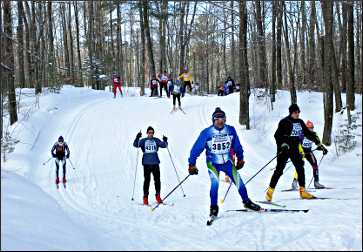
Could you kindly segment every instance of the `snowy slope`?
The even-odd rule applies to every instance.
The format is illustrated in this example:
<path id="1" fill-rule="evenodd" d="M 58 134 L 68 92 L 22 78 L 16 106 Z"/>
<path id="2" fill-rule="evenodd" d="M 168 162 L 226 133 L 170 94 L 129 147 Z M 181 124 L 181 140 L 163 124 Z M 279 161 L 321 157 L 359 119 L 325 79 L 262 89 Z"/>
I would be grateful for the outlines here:
<path id="1" fill-rule="evenodd" d="M 245 182 L 276 155 L 273 134 L 280 119 L 286 115 L 290 97 L 288 92 L 282 91 L 278 93 L 277 102 L 272 112 L 265 99 L 251 95 L 251 130 L 247 131 L 238 124 L 239 98 L 237 93 L 226 97 L 208 96 L 187 96 L 182 99 L 182 105 L 187 114 L 180 111 L 170 114 L 172 99 L 137 97 L 138 90 L 129 89 L 127 97 L 112 99 L 111 93 L 67 86 L 58 94 L 46 94 L 40 98 L 40 109 L 33 111 L 28 119 L 23 119 L 12 128 L 14 136 L 26 144 L 18 143 L 13 153 L 7 155 L 7 162 L 2 161 L 1 196 L 1 224 L 1 249 L 111 250 L 362 250 L 362 244 L 362 167 L 361 124 L 357 131 L 357 147 L 350 153 L 337 155 L 333 144 L 328 148 L 329 152 L 322 162 L 320 169 L 321 183 L 337 189 L 314 192 L 318 196 L 332 197 L 337 199 L 309 201 L 299 199 L 298 192 L 279 192 L 291 185 L 293 168 L 288 165 L 276 188 L 274 200 L 293 208 L 310 208 L 309 213 L 287 213 L 271 214 L 226 212 L 225 210 L 243 207 L 238 194 L 233 186 L 224 204 L 219 206 L 221 219 L 208 228 L 205 224 L 209 211 L 209 182 L 204 152 L 198 160 L 199 175 L 189 177 L 182 185 L 186 198 L 180 187 L 165 200 L 173 206 L 161 206 L 153 212 L 149 208 L 141 206 L 143 177 L 140 154 L 131 144 L 140 129 L 145 137 L 148 125 L 155 127 L 155 137 L 168 136 L 169 149 L 181 180 L 187 176 L 187 160 L 190 150 L 200 131 L 211 124 L 211 115 L 217 105 L 227 113 L 227 123 L 235 126 L 244 149 L 246 166 L 239 172 Z M 53 161 L 42 165 L 50 156 L 50 149 L 59 135 L 63 135 L 70 148 L 74 170 L 68 162 L 68 188 L 56 189 L 54 183 L 55 166 Z M 302 111 L 300 118 L 313 120 L 318 133 L 322 138 L 323 126 L 322 93 L 299 92 L 298 102 Z M 167 150 L 160 148 L 162 196 L 167 194 L 179 183 Z M 273 162 L 247 185 L 248 193 L 252 200 L 263 200 L 275 163 Z M 346 116 L 338 114 L 334 117 L 334 135 Z M 221 180 L 219 192 L 222 198 L 229 185 Z M 357 115 L 361 121 L 361 96 L 357 96 Z M 313 173 L 308 163 L 305 168 L 307 184 Z M 137 174 L 134 201 L 131 201 L 136 167 Z M 154 203 L 153 180 L 150 185 L 150 201 Z M 317 151 L 316 156 L 320 160 L 322 153 Z M 66 228 L 57 231 L 59 225 Z M 23 176 L 16 176 L 14 172 Z"/>

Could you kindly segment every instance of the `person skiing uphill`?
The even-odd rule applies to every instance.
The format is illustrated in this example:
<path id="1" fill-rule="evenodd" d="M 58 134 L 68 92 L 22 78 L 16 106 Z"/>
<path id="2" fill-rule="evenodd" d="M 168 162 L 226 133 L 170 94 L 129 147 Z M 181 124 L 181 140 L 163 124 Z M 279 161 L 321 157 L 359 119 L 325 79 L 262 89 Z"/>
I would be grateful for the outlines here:
<path id="1" fill-rule="evenodd" d="M 273 174 L 267 191 L 265 197 L 267 201 L 271 201 L 275 188 L 280 177 L 281 176 L 286 165 L 287 160 L 290 158 L 296 169 L 298 176 L 299 190 L 301 199 L 312 199 L 317 197 L 305 191 L 305 182 L 304 163 L 302 154 L 302 142 L 305 137 L 315 143 L 322 152 L 327 152 L 325 146 L 321 143 L 319 138 L 315 132 L 309 130 L 306 126 L 303 120 L 299 119 L 300 110 L 297 104 L 292 104 L 289 108 L 289 115 L 280 120 L 278 127 L 274 135 L 277 146 L 277 163 L 276 168 Z"/>
<path id="2" fill-rule="evenodd" d="M 176 80 L 175 85 L 174 83 L 171 87 L 170 85 L 170 90 L 173 96 L 173 110 L 171 111 L 176 111 L 176 99 L 178 102 L 178 107 L 180 110 L 181 106 L 181 99 L 180 101 L 181 95 L 181 82 L 180 80 Z"/>
<path id="3" fill-rule="evenodd" d="M 55 157 L 56 171 L 56 178 L 55 182 L 57 186 L 60 182 L 59 175 L 59 162 L 62 162 L 63 166 L 62 165 L 63 171 L 63 178 L 62 182 L 66 184 L 66 161 L 70 156 L 70 152 L 69 148 L 67 144 L 62 136 L 59 136 L 58 140 L 53 146 L 51 150 L 51 154 L 54 159 Z"/>
<path id="4" fill-rule="evenodd" d="M 321 189 L 325 188 L 325 186 L 319 183 L 319 173 L 317 160 L 312 150 L 312 146 L 313 142 L 306 138 L 304 138 L 302 143 L 303 153 L 305 154 L 303 154 L 306 159 L 311 165 L 313 170 L 314 186 L 317 189 Z M 298 178 L 298 176 L 296 170 L 295 170 L 294 174 L 294 178 L 292 184 L 292 189 L 293 189 L 297 190 Z M 307 128 L 311 131 L 315 130 L 314 129 L 314 125 L 312 121 L 308 120 L 306 123 Z M 323 149 L 323 155 L 325 155 L 329 152 L 325 149 L 324 151 Z M 316 148 L 319 149 L 319 148 L 320 147 Z"/>
<path id="5" fill-rule="evenodd" d="M 162 203 L 160 195 L 161 186 L 160 177 L 160 170 L 159 166 L 160 162 L 157 152 L 159 147 L 166 148 L 168 145 L 166 136 L 163 136 L 163 142 L 159 139 L 154 137 L 154 130 L 150 125 L 147 129 L 147 137 L 141 139 L 142 133 L 140 132 L 137 134 L 133 144 L 134 147 L 139 148 L 143 151 L 142 163 L 144 167 L 144 175 L 143 194 L 144 192 L 143 199 L 143 204 L 148 206 L 148 198 L 150 181 L 151 177 L 151 173 L 153 174 L 155 187 L 155 192 L 156 192 L 155 196 L 158 203 Z"/>
<path id="6" fill-rule="evenodd" d="M 121 87 L 121 80 L 120 75 L 116 74 L 115 74 L 112 76 L 113 86 L 114 84 L 113 88 L 114 98 L 116 98 L 117 87 L 119 90 L 122 97 L 123 95 Z"/>
<path id="7" fill-rule="evenodd" d="M 257 211 L 261 210 L 260 206 L 252 202 L 248 196 L 246 188 L 237 170 L 241 169 L 244 165 L 243 149 L 240 143 L 238 136 L 234 127 L 226 124 L 225 125 L 226 117 L 225 113 L 218 106 L 212 114 L 212 119 L 213 125 L 206 128 L 202 131 L 192 148 L 188 159 L 189 165 L 188 171 L 190 175 L 198 175 L 198 170 L 196 166 L 196 161 L 200 154 L 206 149 L 206 161 L 211 182 L 210 195 L 210 216 L 214 216 L 217 217 L 219 208 L 218 207 L 218 198 L 219 176 L 220 171 L 225 172 L 236 186 L 243 201 L 244 207 Z M 230 151 L 232 147 L 236 154 L 238 160 L 236 167 L 232 162 Z"/>

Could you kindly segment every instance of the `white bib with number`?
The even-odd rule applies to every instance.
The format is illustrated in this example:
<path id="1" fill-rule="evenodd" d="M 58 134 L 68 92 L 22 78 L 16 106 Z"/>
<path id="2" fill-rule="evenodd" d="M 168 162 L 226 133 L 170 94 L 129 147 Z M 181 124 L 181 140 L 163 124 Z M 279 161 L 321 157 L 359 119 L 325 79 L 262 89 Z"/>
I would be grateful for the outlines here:
<path id="1" fill-rule="evenodd" d="M 145 153 L 155 153 L 157 150 L 157 146 L 155 141 L 153 140 L 146 140 L 145 143 Z"/>

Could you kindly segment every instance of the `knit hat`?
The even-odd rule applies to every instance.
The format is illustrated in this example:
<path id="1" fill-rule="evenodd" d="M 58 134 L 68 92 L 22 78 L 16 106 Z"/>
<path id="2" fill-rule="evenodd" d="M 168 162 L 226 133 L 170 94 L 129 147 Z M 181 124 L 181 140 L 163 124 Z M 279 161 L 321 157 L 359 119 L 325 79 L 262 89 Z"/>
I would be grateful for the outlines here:
<path id="1" fill-rule="evenodd" d="M 155 132 L 153 127 L 150 126 L 148 127 L 146 132 L 149 132 L 149 130 L 153 130 L 151 131 Z"/>
<path id="2" fill-rule="evenodd" d="M 224 118 L 225 120 L 226 116 L 224 111 L 223 111 L 218 107 L 216 107 L 216 108 L 212 115 L 212 122 L 213 122 L 218 118 Z"/>
<path id="3" fill-rule="evenodd" d="M 289 108 L 289 111 L 290 115 L 294 112 L 300 112 L 300 110 L 297 104 L 291 104 Z"/>
<path id="4" fill-rule="evenodd" d="M 59 142 L 64 142 L 64 138 L 61 136 L 59 136 L 58 141 Z"/>

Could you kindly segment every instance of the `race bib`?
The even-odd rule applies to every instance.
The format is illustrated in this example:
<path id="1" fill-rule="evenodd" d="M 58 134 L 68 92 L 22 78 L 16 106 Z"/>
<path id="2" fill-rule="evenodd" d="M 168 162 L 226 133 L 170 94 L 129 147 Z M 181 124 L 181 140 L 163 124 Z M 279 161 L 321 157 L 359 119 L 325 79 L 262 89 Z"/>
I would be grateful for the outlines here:
<path id="1" fill-rule="evenodd" d="M 210 145 L 211 153 L 216 154 L 225 154 L 229 153 L 231 146 L 231 138 L 226 134 L 220 134 L 212 136 L 212 141 L 211 139 Z"/>
<path id="2" fill-rule="evenodd" d="M 295 136 L 301 138 L 303 136 L 303 132 L 302 127 L 300 123 L 293 123 L 293 127 L 292 129 L 291 136 Z"/>
<path id="3" fill-rule="evenodd" d="M 302 145 L 302 147 L 308 149 L 312 148 L 312 144 L 313 142 L 306 138 L 304 138 Z"/>
<path id="4" fill-rule="evenodd" d="M 155 153 L 157 150 L 157 146 L 155 141 L 153 140 L 146 140 L 145 143 L 145 153 Z"/>

